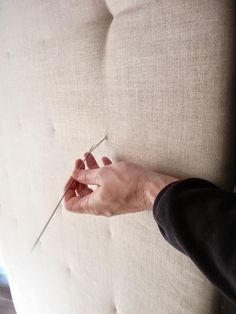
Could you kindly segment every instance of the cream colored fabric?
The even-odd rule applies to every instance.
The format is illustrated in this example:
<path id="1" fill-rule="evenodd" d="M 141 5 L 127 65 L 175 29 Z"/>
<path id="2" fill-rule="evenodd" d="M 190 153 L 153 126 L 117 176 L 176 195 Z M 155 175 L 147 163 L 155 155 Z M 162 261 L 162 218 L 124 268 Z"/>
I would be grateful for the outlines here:
<path id="1" fill-rule="evenodd" d="M 0 141 L 1 145 L 0 164 L 1 185 L 0 214 L 0 250 L 6 264 L 17 314 L 170 314 L 190 314 L 216 313 L 219 308 L 217 293 L 210 283 L 203 277 L 190 260 L 168 245 L 162 237 L 153 218 L 151 210 L 109 218 L 75 214 L 63 210 L 61 206 L 35 251 L 31 254 L 30 249 L 45 222 L 62 194 L 64 184 L 73 169 L 75 159 L 80 158 L 92 144 L 98 141 L 107 133 L 109 139 L 95 153 L 96 158 L 107 155 L 115 161 L 125 160 L 145 165 L 153 169 L 182 177 L 199 176 L 230 186 L 231 171 L 228 155 L 227 124 L 230 113 L 229 109 L 233 27 L 233 2 L 217 0 L 120 1 L 86 0 L 67 1 L 59 0 L 42 1 L 32 0 L 12 1 L 2 0 L 0 14 Z"/>

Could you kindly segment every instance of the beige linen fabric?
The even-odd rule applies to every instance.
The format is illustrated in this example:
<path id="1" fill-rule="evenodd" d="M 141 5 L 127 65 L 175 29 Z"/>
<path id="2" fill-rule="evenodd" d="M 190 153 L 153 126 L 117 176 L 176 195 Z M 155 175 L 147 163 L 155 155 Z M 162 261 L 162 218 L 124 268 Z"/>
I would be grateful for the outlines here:
<path id="1" fill-rule="evenodd" d="M 115 161 L 125 160 L 145 165 L 153 169 L 182 177 L 199 176 L 229 187 L 232 179 L 232 166 L 228 157 L 228 122 L 230 115 L 230 90 L 233 35 L 233 2 L 216 0 L 118 1 L 87 0 L 67 1 L 60 0 L 42 1 L 32 0 L 12 1 L 2 0 L 0 6 L 0 141 L 1 145 L 0 164 L 1 187 L 0 212 L 0 251 L 7 266 L 13 298 L 18 314 L 134 314 L 190 314 L 216 313 L 219 309 L 219 295 L 188 258 L 169 246 L 162 237 L 153 218 L 151 210 L 109 218 L 75 214 L 65 211 L 61 206 L 35 251 L 31 254 L 30 249 L 47 218 L 62 195 L 64 184 L 73 169 L 74 161 L 107 133 L 109 138 L 95 153 L 96 158 L 107 155 Z"/>

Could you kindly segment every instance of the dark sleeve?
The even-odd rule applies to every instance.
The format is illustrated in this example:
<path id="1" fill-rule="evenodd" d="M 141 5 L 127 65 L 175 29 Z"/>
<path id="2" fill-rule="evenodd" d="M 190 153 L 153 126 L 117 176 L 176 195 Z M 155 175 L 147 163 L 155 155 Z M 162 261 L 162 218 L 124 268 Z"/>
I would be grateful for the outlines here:
<path id="1" fill-rule="evenodd" d="M 224 191 L 208 181 L 194 178 L 172 183 L 164 188 L 158 195 L 155 200 L 153 207 L 153 214 L 155 219 L 164 238 L 173 246 L 184 254 L 188 256 L 213 284 L 225 295 L 236 303 L 236 194 Z"/>

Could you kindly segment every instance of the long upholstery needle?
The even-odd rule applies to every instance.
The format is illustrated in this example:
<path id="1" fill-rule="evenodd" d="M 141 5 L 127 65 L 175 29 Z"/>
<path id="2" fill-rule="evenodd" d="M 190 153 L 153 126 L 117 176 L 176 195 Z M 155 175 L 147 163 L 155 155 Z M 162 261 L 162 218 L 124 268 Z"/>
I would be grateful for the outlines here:
<path id="1" fill-rule="evenodd" d="M 33 251 L 35 247 L 36 247 L 42 236 L 47 227 L 57 210 L 61 202 L 66 194 L 70 188 L 70 187 L 72 184 L 74 179 L 72 178 L 71 182 L 66 191 L 61 198 L 50 216 L 36 240 L 31 250 L 32 251 Z M 107 136 L 105 136 L 102 140 L 95 145 L 92 145 L 92 146 L 89 151 L 87 155 L 84 159 L 83 162 L 85 162 L 85 161 L 91 153 L 93 151 L 105 140 L 107 139 Z M 83 165 L 83 163 L 82 163 L 79 169 L 81 169 Z"/>

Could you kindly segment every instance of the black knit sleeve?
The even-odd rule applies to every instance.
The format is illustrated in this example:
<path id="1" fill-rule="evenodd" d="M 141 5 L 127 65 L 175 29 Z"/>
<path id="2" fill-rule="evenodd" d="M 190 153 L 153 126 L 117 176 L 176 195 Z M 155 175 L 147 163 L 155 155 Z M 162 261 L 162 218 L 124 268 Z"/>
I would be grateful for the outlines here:
<path id="1" fill-rule="evenodd" d="M 215 185 L 203 179 L 192 178 L 181 181 L 174 182 L 164 188 L 158 195 L 155 200 L 153 207 L 153 216 L 159 227 L 160 231 L 165 239 L 178 250 L 189 257 L 213 284 L 224 294 L 236 303 L 236 194 L 224 191 Z"/>

